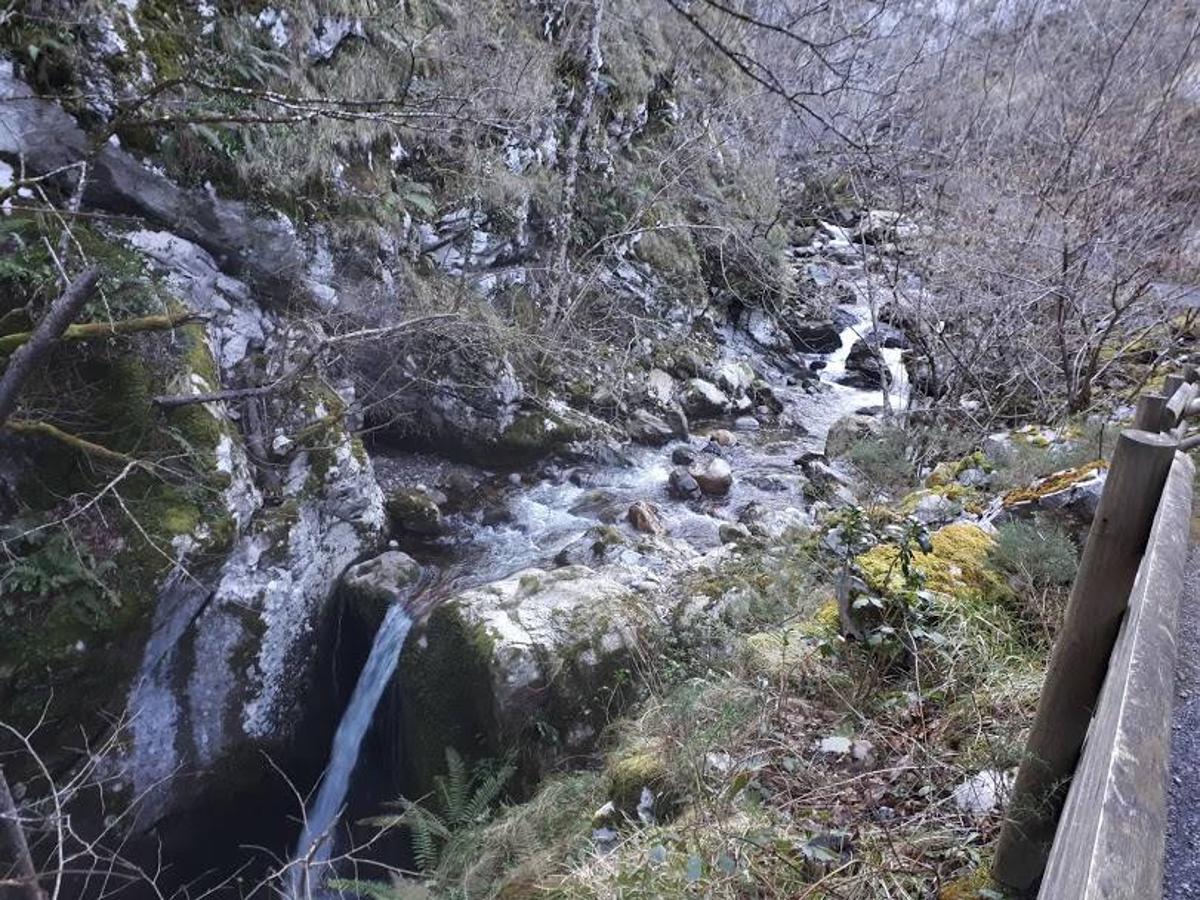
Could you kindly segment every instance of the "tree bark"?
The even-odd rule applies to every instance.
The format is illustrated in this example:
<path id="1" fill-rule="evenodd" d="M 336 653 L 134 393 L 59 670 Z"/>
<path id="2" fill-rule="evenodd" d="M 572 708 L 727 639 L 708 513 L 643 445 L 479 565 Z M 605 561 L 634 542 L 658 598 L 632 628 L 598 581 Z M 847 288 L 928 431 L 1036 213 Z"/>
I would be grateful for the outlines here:
<path id="1" fill-rule="evenodd" d="M 200 319 L 196 314 L 189 312 L 166 315 L 153 315 L 112 322 L 92 322 L 70 325 L 64 329 L 58 339 L 67 341 L 83 341 L 136 333 L 170 330 Z M 0 354 L 11 353 L 31 340 L 36 332 L 21 332 L 0 337 Z"/>
<path id="2" fill-rule="evenodd" d="M 13 353 L 3 374 L 0 378 L 0 427 L 5 422 L 16 407 L 19 394 L 24 384 L 40 360 L 54 345 L 94 292 L 101 273 L 99 266 L 91 266 L 78 276 L 52 304 L 44 318 Z"/>
<path id="3" fill-rule="evenodd" d="M 16 889 L 16 895 L 26 900 L 46 900 L 45 894 L 38 883 L 36 870 L 2 766 L 0 766 L 0 820 L 3 824 L 2 831 L 14 864 L 14 880 L 21 883 Z"/>
<path id="4" fill-rule="evenodd" d="M 551 323 L 558 318 L 568 275 L 568 252 L 573 222 L 581 143 L 591 117 L 602 64 L 600 39 L 604 0 L 592 0 L 592 18 L 587 45 L 585 81 L 578 111 L 564 150 L 564 176 L 556 234 L 555 258 L 552 271 L 554 279 L 548 313 Z"/>

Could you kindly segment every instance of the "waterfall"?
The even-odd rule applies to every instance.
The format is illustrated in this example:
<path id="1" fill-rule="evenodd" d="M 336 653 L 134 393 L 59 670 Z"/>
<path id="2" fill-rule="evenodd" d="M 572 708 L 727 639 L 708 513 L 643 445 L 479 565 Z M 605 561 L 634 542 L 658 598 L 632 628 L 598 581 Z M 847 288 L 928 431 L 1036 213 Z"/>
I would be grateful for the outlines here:
<path id="1" fill-rule="evenodd" d="M 372 721 L 377 705 L 397 665 L 399 656 L 412 622 L 403 604 L 395 601 L 388 609 L 378 630 L 371 650 L 336 732 L 329 762 L 315 800 L 307 812 L 305 824 L 295 851 L 290 878 L 291 900 L 301 900 L 317 894 L 321 871 L 330 859 L 336 826 L 364 736 Z"/>

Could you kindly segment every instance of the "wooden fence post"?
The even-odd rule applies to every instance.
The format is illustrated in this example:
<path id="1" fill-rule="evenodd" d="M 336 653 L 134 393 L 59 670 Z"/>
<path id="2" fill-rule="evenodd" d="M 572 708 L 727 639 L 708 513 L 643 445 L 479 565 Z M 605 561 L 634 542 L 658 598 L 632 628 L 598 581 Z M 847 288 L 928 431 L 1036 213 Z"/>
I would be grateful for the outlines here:
<path id="1" fill-rule="evenodd" d="M 1176 443 L 1170 436 L 1127 429 L 1120 435 L 1047 671 L 1037 711 L 1003 825 L 992 874 L 1001 883 L 1022 891 L 1032 888 L 1042 875 L 1066 792 L 1104 680 L 1113 647 L 1173 459 Z"/>
<path id="2" fill-rule="evenodd" d="M 1165 415 L 1166 407 L 1169 397 L 1157 394 L 1145 394 L 1138 398 L 1134 423 L 1134 428 L 1155 433 L 1162 431 L 1166 426 Z"/>

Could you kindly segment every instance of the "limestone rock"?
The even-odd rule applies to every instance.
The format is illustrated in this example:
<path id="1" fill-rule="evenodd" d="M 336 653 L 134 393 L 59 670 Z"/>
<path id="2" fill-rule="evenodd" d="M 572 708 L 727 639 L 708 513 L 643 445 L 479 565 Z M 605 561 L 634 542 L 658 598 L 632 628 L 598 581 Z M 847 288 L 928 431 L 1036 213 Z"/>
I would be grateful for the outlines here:
<path id="1" fill-rule="evenodd" d="M 733 481 L 732 468 L 724 459 L 705 455 L 690 467 L 688 471 L 703 493 L 712 496 L 723 496 L 729 492 Z"/>
<path id="2" fill-rule="evenodd" d="M 661 369 L 655 368 L 649 371 L 646 378 L 646 395 L 653 401 L 662 406 L 672 404 L 677 386 L 674 378 L 667 372 Z"/>
<path id="3" fill-rule="evenodd" d="M 687 415 L 705 418 L 719 417 L 727 412 L 731 407 L 731 401 L 723 391 L 711 382 L 698 378 L 693 378 L 686 383 L 681 399 L 681 405 Z"/>
<path id="4" fill-rule="evenodd" d="M 627 427 L 631 440 L 637 443 L 653 446 L 660 446 L 670 441 L 676 434 L 675 429 L 660 417 L 644 409 L 638 409 L 630 416 Z"/>
<path id="5" fill-rule="evenodd" d="M 437 502 L 425 492 L 417 490 L 401 489 L 393 492 L 387 497 L 386 508 L 392 525 L 396 530 L 426 536 L 441 534 L 444 528 L 443 517 Z"/>
<path id="6" fill-rule="evenodd" d="M 581 565 L 552 570 L 526 569 L 510 577 L 447 599 L 432 612 L 426 625 L 409 639 L 397 677 L 403 687 L 406 751 L 418 789 L 424 790 L 444 767 L 444 747 L 455 747 L 468 757 L 497 756 L 518 735 L 525 755 L 519 760 L 524 777 L 535 777 L 560 752 L 583 752 L 590 748 L 622 698 L 611 691 L 620 681 L 616 673 L 631 664 L 631 652 L 646 611 L 635 592 Z"/>
<path id="7" fill-rule="evenodd" d="M 373 625 L 377 625 L 388 605 L 394 602 L 420 580 L 422 567 L 407 554 L 397 550 L 389 550 L 377 556 L 352 566 L 341 576 L 340 591 L 346 602 L 352 605 L 363 619 Z"/>
<path id="8" fill-rule="evenodd" d="M 688 468 L 679 467 L 672 470 L 669 476 L 668 485 L 668 492 L 677 499 L 697 499 L 701 494 L 701 489 L 697 479 L 693 476 Z"/>

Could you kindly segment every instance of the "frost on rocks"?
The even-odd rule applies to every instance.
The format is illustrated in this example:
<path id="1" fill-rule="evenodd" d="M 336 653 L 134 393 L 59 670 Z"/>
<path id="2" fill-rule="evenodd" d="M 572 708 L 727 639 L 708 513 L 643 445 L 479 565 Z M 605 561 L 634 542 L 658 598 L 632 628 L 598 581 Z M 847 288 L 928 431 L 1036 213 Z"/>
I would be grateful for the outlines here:
<path id="1" fill-rule="evenodd" d="M 992 769 L 986 769 L 977 773 L 956 786 L 952 795 L 953 802 L 960 812 L 975 817 L 983 817 L 1000 808 L 1008 797 L 1015 780 L 1015 772 L 1010 770 L 1006 772 Z"/>
<path id="2" fill-rule="evenodd" d="M 286 11 L 282 11 L 267 7 L 260 11 L 255 21 L 259 28 L 268 32 L 273 44 L 280 49 L 284 48 L 290 42 L 290 33 L 288 29 L 290 17 Z"/>

